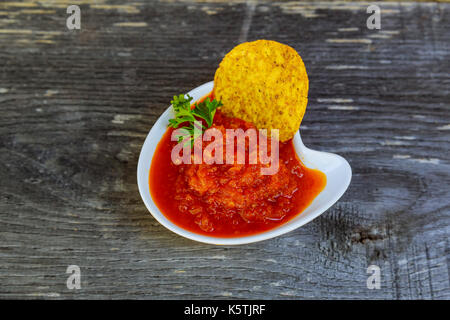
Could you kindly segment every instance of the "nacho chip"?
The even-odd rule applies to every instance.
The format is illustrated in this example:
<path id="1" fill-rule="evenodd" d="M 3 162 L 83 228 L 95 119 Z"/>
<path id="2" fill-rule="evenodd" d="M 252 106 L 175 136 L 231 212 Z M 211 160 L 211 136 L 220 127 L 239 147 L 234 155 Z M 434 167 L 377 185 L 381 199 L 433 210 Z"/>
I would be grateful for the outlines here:
<path id="1" fill-rule="evenodd" d="M 214 93 L 216 98 L 222 101 L 223 105 L 221 109 L 225 114 L 251 122 L 259 129 L 279 129 L 279 141 L 286 141 L 292 138 L 298 130 L 306 109 L 308 89 L 308 78 L 304 64 L 300 56 L 293 48 L 275 41 L 261 40 L 240 44 L 230 51 L 223 59 L 215 74 L 214 83 Z"/>

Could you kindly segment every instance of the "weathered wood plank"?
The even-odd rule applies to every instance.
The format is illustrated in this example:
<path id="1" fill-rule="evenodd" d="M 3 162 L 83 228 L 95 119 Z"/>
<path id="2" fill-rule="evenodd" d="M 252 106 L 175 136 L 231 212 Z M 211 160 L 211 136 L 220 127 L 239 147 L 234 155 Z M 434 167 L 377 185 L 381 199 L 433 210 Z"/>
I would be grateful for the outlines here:
<path id="1" fill-rule="evenodd" d="M 382 30 L 366 29 L 367 3 L 205 2 L 81 1 L 82 30 L 69 32 L 64 25 L 68 0 L 0 3 L 0 163 L 0 298 L 298 298 L 449 299 L 449 210 L 450 84 L 449 3 L 382 3 Z M 240 41 L 269 38 L 292 45 L 303 56 L 310 79 L 310 102 L 300 131 L 306 146 L 338 153 L 349 159 L 355 176 L 346 195 L 320 218 L 287 235 L 256 244 L 234 247 L 216 247 L 194 243 L 169 232 L 149 215 L 140 198 L 136 183 L 136 167 L 140 148 L 149 129 L 168 104 L 170 97 L 211 80 L 222 56 Z M 66 289 L 66 267 L 72 264 L 81 266 L 82 289 L 74 292 Z M 368 291 L 366 268 L 373 263 L 381 267 L 382 289 Z"/>

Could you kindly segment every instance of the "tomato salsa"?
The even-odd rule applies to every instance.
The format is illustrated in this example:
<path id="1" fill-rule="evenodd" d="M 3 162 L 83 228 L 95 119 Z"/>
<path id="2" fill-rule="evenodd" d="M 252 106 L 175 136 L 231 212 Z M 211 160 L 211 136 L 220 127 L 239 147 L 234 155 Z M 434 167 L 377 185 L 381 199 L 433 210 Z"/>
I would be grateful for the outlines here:
<path id="1" fill-rule="evenodd" d="M 174 164 L 171 158 L 171 152 L 177 142 L 171 140 L 172 128 L 168 128 L 156 148 L 151 165 L 149 179 L 150 192 L 153 200 L 162 213 L 172 222 L 182 228 L 199 234 L 222 237 L 238 237 L 252 235 L 280 226 L 302 212 L 325 187 L 326 177 L 324 173 L 305 167 L 298 158 L 291 140 L 279 143 L 279 167 L 277 173 L 270 175 L 261 175 L 261 163 L 246 164 L 215 164 Z M 212 128 L 216 128 L 225 134 L 225 128 L 241 128 L 245 131 L 250 128 L 255 128 L 252 124 L 239 119 L 225 116 L 218 108 L 216 112 Z M 203 142 L 202 146 L 203 150 L 207 144 Z"/>

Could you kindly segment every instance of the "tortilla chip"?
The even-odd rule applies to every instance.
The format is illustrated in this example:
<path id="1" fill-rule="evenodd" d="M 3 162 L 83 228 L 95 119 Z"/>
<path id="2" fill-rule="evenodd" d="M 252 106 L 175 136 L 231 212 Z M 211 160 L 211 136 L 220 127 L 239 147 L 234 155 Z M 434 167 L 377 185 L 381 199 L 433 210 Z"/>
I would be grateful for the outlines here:
<path id="1" fill-rule="evenodd" d="M 306 70 L 300 55 L 291 47 L 274 41 L 266 40 L 259 40 L 240 44 L 233 49 L 225 56 L 215 74 L 214 83 L 214 96 L 223 102 L 221 109 L 225 114 L 251 122 L 259 129 L 279 129 L 279 141 L 286 141 L 292 138 L 298 130 L 306 109 L 309 83 Z"/>

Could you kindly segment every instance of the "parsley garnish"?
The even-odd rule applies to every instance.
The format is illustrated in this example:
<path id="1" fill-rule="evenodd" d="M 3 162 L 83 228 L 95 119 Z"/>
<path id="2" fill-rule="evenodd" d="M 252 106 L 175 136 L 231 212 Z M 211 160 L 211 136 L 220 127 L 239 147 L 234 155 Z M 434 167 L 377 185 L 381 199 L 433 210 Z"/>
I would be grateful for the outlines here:
<path id="1" fill-rule="evenodd" d="M 211 101 L 209 97 L 199 103 L 195 103 L 193 108 L 191 108 L 191 102 L 193 98 L 186 94 L 187 98 L 182 94 L 178 96 L 174 96 L 171 102 L 175 113 L 175 119 L 169 119 L 169 127 L 176 128 L 183 124 L 182 128 L 188 132 L 190 136 L 186 143 L 191 142 L 191 147 L 196 138 L 194 129 L 196 124 L 200 123 L 201 127 L 196 128 L 202 133 L 208 128 L 212 126 L 214 116 L 217 108 L 222 106 L 222 102 L 215 99 Z M 178 143 L 188 138 L 187 135 L 180 135 L 178 138 Z M 198 118 L 202 119 L 206 122 L 207 127 L 197 119 Z"/>

